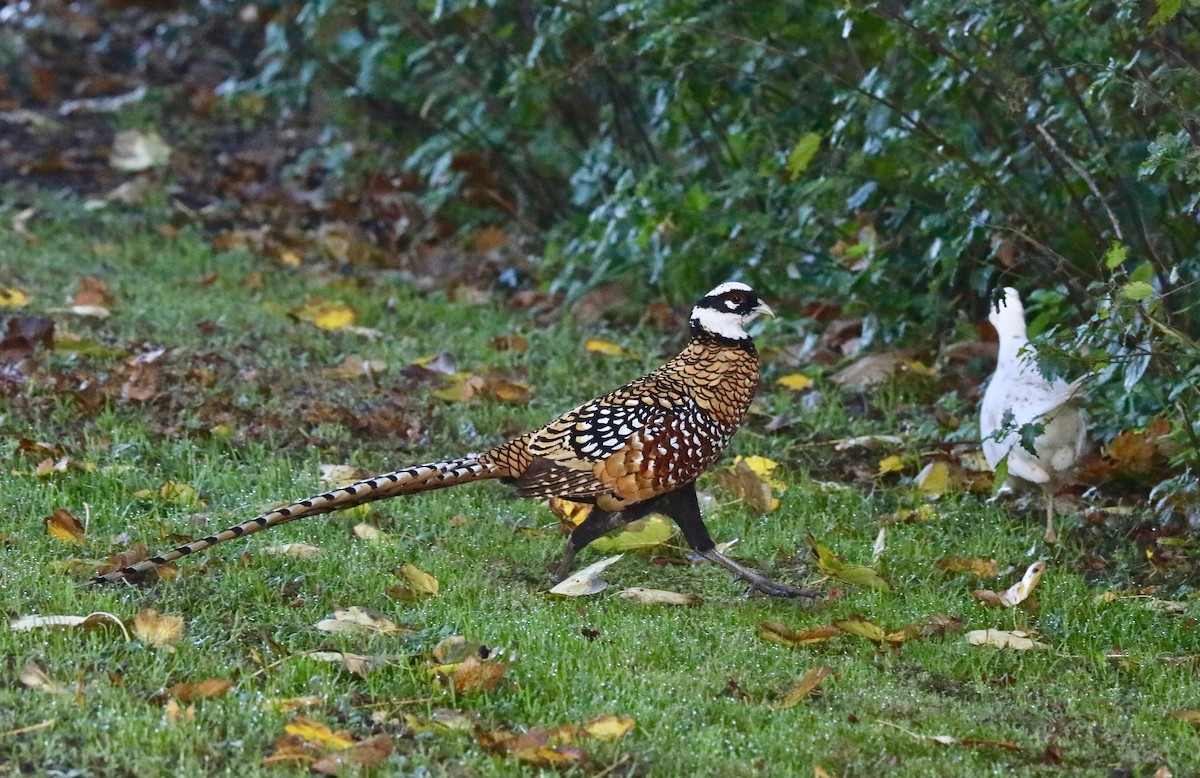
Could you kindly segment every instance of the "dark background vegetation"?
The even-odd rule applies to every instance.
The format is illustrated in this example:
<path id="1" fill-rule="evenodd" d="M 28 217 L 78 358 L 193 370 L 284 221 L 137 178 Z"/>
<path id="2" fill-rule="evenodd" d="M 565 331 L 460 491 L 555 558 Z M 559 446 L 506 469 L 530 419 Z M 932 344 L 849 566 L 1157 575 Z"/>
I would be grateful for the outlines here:
<path id="1" fill-rule="evenodd" d="M 1016 285 L 1031 308 L 1031 329 L 1059 347 L 1045 363 L 1053 373 L 1099 369 L 1104 380 L 1092 393 L 1099 441 L 1164 416 L 1172 423 L 1174 490 L 1188 486 L 1200 447 L 1196 280 L 1200 269 L 1199 7 L 1184 2 L 694 2 L 314 2 L 34 4 L 35 13 L 9 15 L 0 56 L 13 68 L 5 89 L 55 101 L 121 86 L 94 83 L 96 70 L 149 82 L 151 108 L 178 104 L 202 129 L 163 119 L 166 136 L 196 133 L 211 152 L 175 165 L 175 197 L 215 229 L 273 224 L 257 248 L 284 252 L 295 235 L 333 214 L 350 234 L 346 259 L 419 268 L 438 263 L 444 276 L 483 274 L 505 291 L 534 288 L 561 293 L 568 303 L 616 281 L 637 298 L 683 301 L 731 275 L 748 279 L 815 333 L 831 320 L 861 320 L 861 345 L 945 343 L 977 327 L 996 288 Z M 73 79 L 61 54 L 85 42 L 87 79 Z M 33 167 L 32 175 L 61 180 L 73 171 Z M 219 187 L 202 185 L 216 168 L 226 173 Z"/>

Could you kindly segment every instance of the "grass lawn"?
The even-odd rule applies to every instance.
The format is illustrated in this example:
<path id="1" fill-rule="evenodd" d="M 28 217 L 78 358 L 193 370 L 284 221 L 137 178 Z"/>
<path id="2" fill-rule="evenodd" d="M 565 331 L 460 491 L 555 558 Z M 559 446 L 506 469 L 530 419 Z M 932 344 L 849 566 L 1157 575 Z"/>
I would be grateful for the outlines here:
<path id="1" fill-rule="evenodd" d="M 77 588 L 100 561 L 140 540 L 156 551 L 322 489 L 319 464 L 350 464 L 374 472 L 483 449 L 652 368 L 682 344 L 681 333 L 650 328 L 580 333 L 504 306 L 419 293 L 398 276 L 279 267 L 242 251 L 216 253 L 196 234 L 161 235 L 153 215 L 89 213 L 50 205 L 29 225 L 37 244 L 0 231 L 0 287 L 19 287 L 32 301 L 13 315 L 48 315 L 56 320 L 58 347 L 0 376 L 0 451 L 6 454 L 0 503 L 0 595 L 9 616 L 110 613 L 127 620 L 148 609 L 182 620 L 180 638 L 161 647 L 112 627 L 0 632 L 0 775 L 302 775 L 331 748 L 306 747 L 298 760 L 270 759 L 287 725 L 301 714 L 355 740 L 391 736 L 382 774 L 470 776 L 552 773 L 583 775 L 812 775 L 817 767 L 835 776 L 1125 775 L 1200 775 L 1197 729 L 1165 713 L 1199 707 L 1197 607 L 1179 570 L 1155 567 L 1117 525 L 1062 516 L 1059 545 L 1043 545 L 1039 513 L 952 491 L 917 521 L 890 521 L 897 510 L 925 505 L 910 480 L 942 435 L 920 387 L 899 385 L 855 398 L 812 371 L 823 401 L 810 405 L 773 382 L 785 370 L 767 361 L 760 413 L 735 438 L 729 454 L 762 455 L 780 462 L 781 506 L 765 515 L 751 511 L 707 474 L 700 482 L 712 535 L 762 570 L 830 593 L 815 604 L 750 597 L 715 566 L 658 565 L 633 552 L 605 571 L 610 589 L 584 599 L 548 596 L 547 574 L 565 542 L 547 505 L 516 499 L 496 482 L 376 503 L 368 510 L 303 520 L 183 561 L 172 580 L 103 588 Z M 764 620 L 807 630 L 853 614 L 894 629 L 940 614 L 962 617 L 966 628 L 885 649 L 852 634 L 794 649 L 755 635 Z M 401 371 L 444 348 L 464 372 L 499 371 L 534 388 L 529 402 L 449 401 L 436 395 L 443 383 Z M 431 673 L 430 650 L 452 634 L 481 642 L 512 663 L 495 689 L 461 694 Z M 501 754 L 483 744 L 495 733 L 586 722 L 604 714 L 633 717 L 637 725 L 619 740 L 576 736 L 572 751 L 537 754 Z M 904 435 L 905 476 L 831 484 L 839 456 L 825 441 L 872 433 Z M 855 564 L 868 564 L 882 524 L 888 528 L 879 568 L 893 588 L 887 593 L 821 578 L 804 543 L 808 532 Z M 973 588 L 1005 589 L 1042 556 L 1049 561 L 1034 610 L 985 608 L 970 595 Z M 314 296 L 347 303 L 381 338 L 321 328 L 288 315 Z M 409 628 L 394 634 L 321 632 L 314 625 L 348 605 L 368 607 Z M 968 645 L 965 629 L 1035 629 L 1045 649 L 1018 651 Z M 87 275 L 107 284 L 113 316 L 102 320 L 61 312 Z M 691 607 L 636 604 L 615 594 L 630 585 L 696 593 L 704 602 Z M 437 577 L 438 595 L 404 600 L 394 571 L 407 562 Z M 89 523 L 81 547 L 48 536 L 42 522 L 58 507 Z M 948 555 L 996 560 L 1001 574 L 983 582 L 935 566 Z M 806 670 L 832 667 L 817 693 L 786 710 L 774 705 Z M 233 688 L 213 698 L 168 702 L 167 688 L 212 678 L 227 679 Z M 350 355 L 387 363 L 375 378 L 345 378 L 331 372 Z M 336 650 L 383 660 L 359 673 L 306 654 Z M 786 321 L 765 324 L 758 341 L 766 353 L 795 336 Z M 615 357 L 584 351 L 593 334 L 620 343 L 628 355 Z M 265 548 L 299 541 L 321 549 L 312 557 L 265 553 Z M 524 334 L 529 350 L 497 350 L 493 337 Z M 155 376 L 130 364 L 131 356 L 158 351 Z M 796 424 L 767 433 L 766 419 L 781 412 L 797 416 Z M 1147 584 L 1161 584 L 1152 597 L 1096 598 L 1107 591 L 1128 596 Z M 196 488 L 198 503 L 162 487 L 169 480 Z M 40 460 L 70 461 L 62 472 L 34 475 Z M 374 542 L 351 532 L 362 521 L 384 533 Z M 870 469 L 888 452 L 859 452 Z M 968 742 L 946 745 L 921 736 L 945 735 Z M 276 703 L 313 697 L 297 712 Z M 49 679 L 30 679 L 31 662 Z"/>

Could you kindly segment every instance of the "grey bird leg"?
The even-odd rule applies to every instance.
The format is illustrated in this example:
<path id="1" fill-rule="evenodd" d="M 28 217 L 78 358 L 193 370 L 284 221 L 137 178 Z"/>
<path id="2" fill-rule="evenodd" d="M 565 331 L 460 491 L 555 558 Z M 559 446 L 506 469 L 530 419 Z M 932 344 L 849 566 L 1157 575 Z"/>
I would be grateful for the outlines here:
<path id="1" fill-rule="evenodd" d="M 625 524 L 643 517 L 652 511 L 653 500 L 632 506 L 623 512 L 604 512 L 594 508 L 584 521 L 572 531 L 556 571 L 552 577 L 556 581 L 562 581 L 574 570 L 576 555 L 594 540 Z"/>
<path id="2" fill-rule="evenodd" d="M 756 571 L 740 564 L 717 550 L 702 520 L 694 483 L 656 499 L 654 509 L 672 518 L 680 527 L 688 544 L 708 560 L 722 566 L 749 583 L 749 591 L 759 591 L 770 596 L 785 597 L 820 597 L 820 592 L 809 589 L 801 589 L 769 579 Z"/>

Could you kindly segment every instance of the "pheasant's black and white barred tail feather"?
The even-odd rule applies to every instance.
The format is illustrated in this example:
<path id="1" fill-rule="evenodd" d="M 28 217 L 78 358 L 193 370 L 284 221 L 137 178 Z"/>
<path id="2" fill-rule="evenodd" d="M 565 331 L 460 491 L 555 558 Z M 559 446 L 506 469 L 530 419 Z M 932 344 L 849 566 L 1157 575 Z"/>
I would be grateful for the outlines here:
<path id="1" fill-rule="evenodd" d="M 159 555 L 92 579 L 88 583 L 97 584 L 117 581 L 211 547 L 218 543 L 247 535 L 291 521 L 311 516 L 343 510 L 367 503 L 400 495 L 423 492 L 478 480 L 503 477 L 506 473 L 474 454 L 456 460 L 418 465 L 376 476 L 274 509 L 242 523 Z"/>

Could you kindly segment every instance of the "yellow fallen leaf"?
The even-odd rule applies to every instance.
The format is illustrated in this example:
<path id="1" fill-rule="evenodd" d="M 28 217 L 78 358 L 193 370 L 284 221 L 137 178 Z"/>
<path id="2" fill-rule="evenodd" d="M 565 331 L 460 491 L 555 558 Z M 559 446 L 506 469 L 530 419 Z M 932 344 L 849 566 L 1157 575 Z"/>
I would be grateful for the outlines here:
<path id="1" fill-rule="evenodd" d="M 812 378 L 800 373 L 794 373 L 779 377 L 776 383 L 792 391 L 803 391 L 813 386 L 814 382 Z"/>
<path id="2" fill-rule="evenodd" d="M 628 356 L 628 352 L 621 346 L 612 342 L 600 339 L 588 339 L 585 344 L 585 348 L 587 351 L 615 357 Z"/>
<path id="3" fill-rule="evenodd" d="M 552 512 L 565 524 L 572 528 L 581 524 L 591 512 L 593 508 L 592 504 L 575 502 L 557 497 L 549 497 L 548 505 Z"/>
<path id="4" fill-rule="evenodd" d="M 0 308 L 18 308 L 26 306 L 30 300 L 29 296 L 21 290 L 14 288 L 0 288 Z"/>
<path id="5" fill-rule="evenodd" d="M 606 589 L 609 584 L 598 577 L 603 570 L 620 559 L 622 555 L 618 554 L 603 559 L 578 571 L 551 588 L 548 592 L 558 595 L 576 597 L 594 594 Z"/>
<path id="6" fill-rule="evenodd" d="M 51 515 L 44 518 L 43 520 L 46 531 L 49 536 L 57 540 L 81 546 L 85 544 L 86 538 L 85 529 L 70 512 L 62 508 L 55 508 Z"/>
<path id="7" fill-rule="evenodd" d="M 224 694 L 234 686 L 233 682 L 227 679 L 219 678 L 209 678 L 196 683 L 177 683 L 166 690 L 165 695 L 182 703 L 188 703 L 194 700 L 213 698 Z"/>
<path id="8" fill-rule="evenodd" d="M 947 463 L 941 460 L 928 463 L 913 480 L 921 494 L 928 499 L 936 499 L 946 492 L 949 486 L 950 469 Z"/>
<path id="9" fill-rule="evenodd" d="M 994 577 L 999 574 L 999 568 L 996 561 L 977 558 L 968 558 L 952 556 L 943 558 L 936 563 L 936 567 L 948 573 L 955 573 L 968 572 L 980 578 Z"/>
<path id="10" fill-rule="evenodd" d="M 190 722 L 194 720 L 196 713 L 195 705 L 189 705 L 184 709 L 176 699 L 170 697 L 165 706 L 165 717 L 168 722 L 174 724 L 182 722 Z"/>
<path id="11" fill-rule="evenodd" d="M 309 322 L 322 329 L 329 330 L 338 330 L 355 324 L 357 320 L 356 312 L 346 304 L 321 298 L 310 298 L 291 312 L 299 320 Z"/>
<path id="12" fill-rule="evenodd" d="M 593 719 L 584 724 L 583 729 L 587 734 L 601 740 L 616 740 L 625 736 L 635 725 L 635 719 L 628 716 L 618 716 L 611 714 L 604 714 Z"/>
<path id="13" fill-rule="evenodd" d="M 894 472 L 899 472 L 903 470 L 903 462 L 901 456 L 893 454 L 886 457 L 880 460 L 878 466 L 878 474 L 883 475 Z"/>
<path id="14" fill-rule="evenodd" d="M 278 261 L 283 265 L 289 267 L 297 267 L 302 264 L 302 260 L 299 254 L 295 250 L 285 248 L 279 251 L 277 257 Z"/>
<path id="15" fill-rule="evenodd" d="M 295 735 L 313 744 L 336 749 L 344 749 L 354 745 L 355 741 L 345 732 L 334 732 L 326 724 L 301 716 L 285 725 L 285 730 L 288 734 Z"/>
<path id="16" fill-rule="evenodd" d="M 784 698 L 775 704 L 775 708 L 780 710 L 789 709 L 793 707 L 810 695 L 834 669 L 826 664 L 811 669 L 792 687 Z"/>
<path id="17" fill-rule="evenodd" d="M 675 532 L 675 524 L 662 515 L 654 514 L 648 517 L 631 522 L 616 534 L 602 536 L 591 543 L 589 547 L 601 553 L 618 553 L 631 550 L 651 548 L 664 544 Z"/>
<path id="18" fill-rule="evenodd" d="M 369 477 L 371 473 L 361 468 L 342 464 L 318 464 L 320 483 L 336 488 L 347 486 Z"/>
<path id="19" fill-rule="evenodd" d="M 291 543 L 267 546 L 263 550 L 264 553 L 272 555 L 291 556 L 302 558 L 312 558 L 322 553 L 322 549 L 316 546 L 301 542 Z"/>
<path id="20" fill-rule="evenodd" d="M 197 489 L 189 484 L 172 480 L 168 480 L 162 484 L 159 490 L 159 495 L 163 500 L 176 505 L 201 508 L 206 507 L 206 502 L 200 499 Z"/>
<path id="21" fill-rule="evenodd" d="M 403 582 L 401 586 L 396 588 L 398 593 L 402 598 L 411 599 L 436 596 L 439 591 L 439 582 L 434 576 L 421 570 L 411 563 L 405 563 L 402 567 L 395 571 L 395 575 Z"/>
<path id="22" fill-rule="evenodd" d="M 854 585 L 866 586 L 886 593 L 890 592 L 890 585 L 872 568 L 860 565 L 852 565 L 845 562 L 826 546 L 822 544 L 810 533 L 806 537 L 806 541 L 815 556 L 818 568 L 824 574 L 841 581 Z"/>
<path id="23" fill-rule="evenodd" d="M 351 531 L 352 536 L 373 543 L 381 543 L 384 539 L 386 535 L 376 527 L 366 523 L 360 522 L 353 527 Z"/>
<path id="24" fill-rule="evenodd" d="M 462 662 L 455 665 L 451 678 L 451 682 L 456 693 L 464 694 L 480 691 L 490 691 L 498 685 L 511 663 L 498 661 L 488 661 L 482 660 L 475 656 L 471 656 Z"/>

